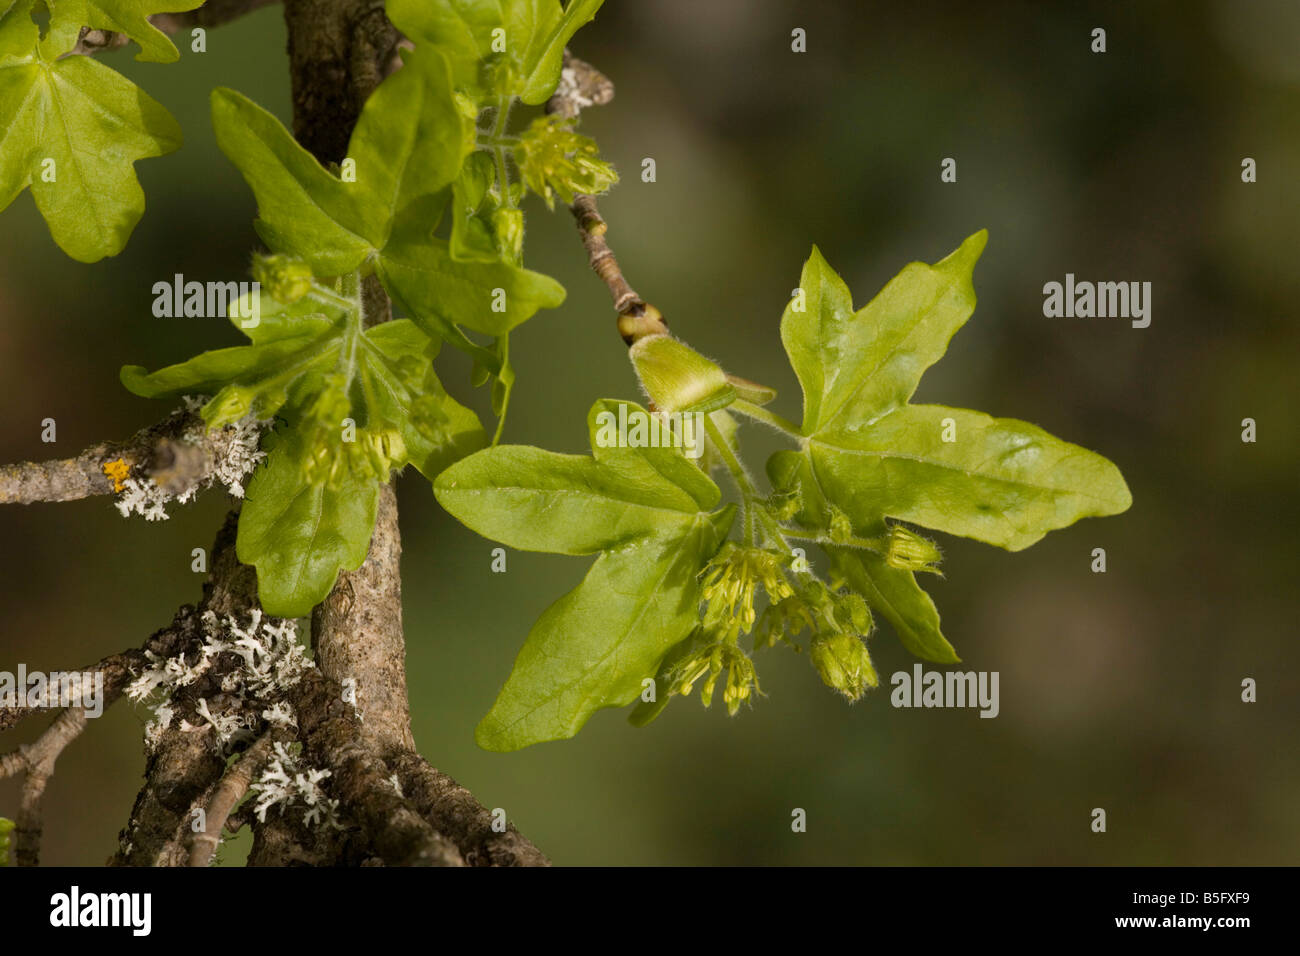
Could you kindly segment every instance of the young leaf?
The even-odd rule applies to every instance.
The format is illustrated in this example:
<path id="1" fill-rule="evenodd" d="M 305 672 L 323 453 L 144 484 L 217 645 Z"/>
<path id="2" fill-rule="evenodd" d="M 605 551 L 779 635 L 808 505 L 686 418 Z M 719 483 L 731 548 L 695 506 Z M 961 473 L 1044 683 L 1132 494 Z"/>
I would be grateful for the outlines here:
<path id="1" fill-rule="evenodd" d="M 144 195 L 133 169 L 134 161 L 171 152 L 181 146 L 181 128 L 164 108 L 129 81 L 91 57 L 72 56 L 50 62 L 32 49 L 27 55 L 0 58 L 0 172 L 0 211 L 7 207 L 23 188 L 28 187 L 56 242 L 73 259 L 91 263 L 121 251 L 144 210 Z M 7 30 L 20 28 L 21 24 L 6 24 Z M 37 26 L 29 21 L 33 37 Z"/>
<path id="2" fill-rule="evenodd" d="M 875 527 L 888 515 L 1017 551 L 1081 518 L 1123 512 L 1132 500 L 1118 468 L 1099 455 L 1062 441 L 1027 423 L 944 407 L 906 405 L 924 371 L 943 354 L 952 335 L 968 318 L 975 304 L 970 274 L 988 236 L 981 230 L 937 266 L 910 264 L 865 308 L 852 313 L 847 288 L 815 249 L 805 267 L 802 282 L 806 311 L 788 307 L 782 321 L 782 337 L 805 392 L 804 435 L 811 476 L 821 495 L 848 515 L 856 528 Z"/>
<path id="3" fill-rule="evenodd" d="M 154 14 L 190 11 L 200 6 L 205 0 L 51 0 L 47 5 L 51 13 L 47 33 L 41 44 L 43 55 L 51 61 L 76 47 L 82 26 L 124 34 L 140 46 L 139 61 L 169 63 L 179 59 L 179 53 L 169 38 L 146 19 Z"/>
<path id="4" fill-rule="evenodd" d="M 263 418 L 284 417 L 289 431 L 277 439 L 265 466 L 254 475 L 241 516 L 237 551 L 241 560 L 258 566 L 260 600 L 269 613 L 295 617 L 328 595 L 340 569 L 354 569 L 365 559 L 379 486 L 388 480 L 390 470 L 411 463 L 428 477 L 486 442 L 476 416 L 445 393 L 432 368 L 437 345 L 406 319 L 366 328 L 354 280 L 351 294 L 337 294 L 325 304 L 308 297 L 285 306 L 259 293 L 259 324 L 244 330 L 253 344 L 204 353 L 186 362 L 150 374 L 136 365 L 122 368 L 122 381 L 130 391 L 145 397 L 212 394 L 201 413 L 210 428 L 226 424 L 251 413 Z M 251 313 L 251 302 L 242 299 L 231 311 L 233 323 L 242 328 L 238 315 Z"/>
<path id="5" fill-rule="evenodd" d="M 387 11 L 393 23 L 414 41 L 439 47 L 449 57 L 457 87 L 478 98 L 490 96 L 516 96 L 532 106 L 546 102 L 559 83 L 564 47 L 579 28 L 592 20 L 604 0 L 570 0 L 564 9 L 558 0 L 388 0 Z M 493 49 L 495 39 L 505 42 L 503 51 Z M 504 31 L 494 37 L 494 30 Z"/>
<path id="6" fill-rule="evenodd" d="M 1131 495 L 1117 468 L 1102 456 L 1058 439 L 1031 424 L 960 409 L 908 404 L 924 371 L 942 356 L 952 336 L 969 317 L 975 304 L 971 273 L 988 236 L 981 230 L 935 266 L 911 263 L 863 308 L 854 312 L 848 289 L 815 247 L 803 270 L 800 291 L 782 318 L 782 338 L 804 392 L 803 449 L 775 453 L 767 465 L 775 488 L 790 501 L 793 521 L 824 534 L 835 575 L 891 623 L 905 646 L 917 656 L 940 663 L 958 660 L 940 631 L 938 612 L 909 569 L 893 560 L 887 518 L 901 519 L 1018 551 L 1080 518 L 1121 513 L 1131 505 Z"/>
<path id="7" fill-rule="evenodd" d="M 320 166 L 274 117 L 235 91 L 219 90 L 212 95 L 213 118 L 219 144 L 241 171 L 259 201 L 259 233 L 273 250 L 304 258 L 319 275 L 338 275 L 359 267 L 373 267 L 393 299 L 425 331 L 471 353 L 497 374 L 504 364 L 487 362 L 483 349 L 466 339 L 458 325 L 499 337 L 543 308 L 555 308 L 564 301 L 564 289 L 556 280 L 479 253 L 454 222 L 466 212 L 453 213 L 453 245 L 432 235 L 457 181 L 462 191 L 487 188 L 476 179 L 463 183 L 462 164 L 473 145 L 473 123 L 455 102 L 445 61 L 437 50 L 408 51 L 403 68 L 383 82 L 364 108 L 348 148 L 357 180 L 349 183 Z M 463 164 L 475 178 L 478 160 Z"/>
<path id="8" fill-rule="evenodd" d="M 565 288 L 548 276 L 499 261 L 460 261 L 453 257 L 446 241 L 431 237 L 424 224 L 409 220 L 399 224 L 376 264 L 377 273 L 394 299 L 430 334 L 442 334 L 443 325 L 461 326 L 499 337 L 522 323 L 542 308 L 556 308 L 565 301 Z"/>
<path id="9" fill-rule="evenodd" d="M 213 123 L 219 147 L 238 168 L 257 198 L 259 219 L 255 225 L 270 249 L 305 259 L 319 276 L 339 275 L 357 268 L 382 246 L 386 227 L 382 210 L 365 204 L 369 197 L 324 169 L 289 133 L 274 116 L 234 90 L 218 88 L 211 95 Z"/>
<path id="10" fill-rule="evenodd" d="M 573 737 L 596 709 L 624 706 L 639 697 L 644 679 L 654 677 L 665 654 L 688 636 L 697 623 L 700 594 L 697 573 L 719 545 L 732 516 L 729 507 L 721 519 L 698 514 L 676 534 L 645 539 L 630 548 L 602 552 L 580 585 L 546 610 L 531 631 L 495 704 L 476 730 L 476 741 L 487 750 L 510 751 L 541 742 Z"/>
<path id="11" fill-rule="evenodd" d="M 642 679 L 652 678 L 665 654 L 688 635 L 698 620 L 699 572 L 721 543 L 735 514 L 732 506 L 714 512 L 721 495 L 716 485 L 674 447 L 630 448 L 615 440 L 621 425 L 646 412 L 633 404 L 602 400 L 588 415 L 593 457 L 563 455 L 509 445 L 479 452 L 443 471 L 433 486 L 441 505 L 471 529 L 515 548 L 574 554 L 601 553 L 582 583 L 548 610 L 533 629 L 500 696 L 476 734 L 481 747 L 508 751 L 539 742 L 573 736 L 597 708 L 626 705 L 640 693 Z"/>
<path id="12" fill-rule="evenodd" d="M 353 178 L 346 180 L 326 170 L 298 143 L 275 117 L 242 95 L 224 88 L 212 94 L 213 120 L 219 146 L 242 173 L 258 200 L 260 234 L 272 249 L 306 259 L 320 275 L 338 275 L 357 268 L 384 248 L 394 221 L 400 214 L 419 214 L 431 233 L 447 200 L 447 192 L 473 142 L 472 122 L 455 104 L 445 61 L 435 50 L 407 51 L 402 68 L 385 80 L 366 103 L 348 146 Z"/>
<path id="13" fill-rule="evenodd" d="M 267 613 L 289 618 L 305 616 L 329 594 L 341 570 L 354 570 L 365 561 L 374 525 L 381 483 L 371 471 L 343 455 L 336 470 L 305 479 L 317 450 L 311 432 L 293 429 L 278 441 L 268 438 L 269 456 L 250 481 L 237 530 L 236 553 L 240 561 L 257 568 L 259 598 Z"/>
<path id="14" fill-rule="evenodd" d="M 910 263 L 866 306 L 854 313 L 848 288 L 827 263 L 815 246 L 799 281 L 804 301 L 788 304 L 781 323 L 781 337 L 805 393 L 803 433 L 811 434 L 839 422 L 865 423 L 906 402 L 915 391 L 922 373 L 942 356 L 950 339 L 974 311 L 975 297 L 971 281 L 972 269 L 987 241 L 987 231 L 980 231 L 966 240 L 958 250 L 934 266 Z"/>
<path id="15" fill-rule="evenodd" d="M 524 78 L 519 96 L 526 104 L 537 105 L 546 102 L 556 90 L 560 79 L 564 48 L 577 30 L 593 19 L 605 0 L 569 0 L 560 18 L 555 21 L 544 14 L 535 18 L 539 26 L 533 30 L 532 39 L 524 56 L 521 74 Z M 548 11 L 555 8 L 542 1 L 541 6 Z M 532 7 L 537 8 L 538 3 L 534 2 Z"/>
<path id="16" fill-rule="evenodd" d="M 940 617 L 932 599 L 917 583 L 913 572 L 890 567 L 880 556 L 867 551 L 829 546 L 824 549 L 830 557 L 834 575 L 866 600 L 871 609 L 888 620 L 904 647 L 917 657 L 938 663 L 956 663 L 961 660 L 940 631 Z"/>
<path id="17" fill-rule="evenodd" d="M 823 492 L 859 526 L 868 526 L 884 515 L 1017 551 L 1039 541 L 1047 532 L 1068 526 L 1081 518 L 1121 513 L 1131 505 L 1131 496 L 1117 467 L 1100 455 L 1061 440 L 1028 423 L 944 406 L 905 406 L 858 430 L 836 429 L 814 435 L 807 446 Z"/>
<path id="18" fill-rule="evenodd" d="M 449 245 L 450 256 L 457 261 L 495 262 L 501 258 L 485 201 L 495 176 L 494 161 L 488 151 L 476 151 L 467 158 L 453 186 L 452 211 L 452 224 Z"/>

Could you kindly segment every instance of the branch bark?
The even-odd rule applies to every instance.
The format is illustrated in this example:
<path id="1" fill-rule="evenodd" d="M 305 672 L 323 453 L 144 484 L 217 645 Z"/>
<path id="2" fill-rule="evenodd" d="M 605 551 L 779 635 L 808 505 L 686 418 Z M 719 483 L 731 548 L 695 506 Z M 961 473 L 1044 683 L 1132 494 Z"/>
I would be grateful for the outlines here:
<path id="1" fill-rule="evenodd" d="M 196 443 L 187 439 L 187 434 L 202 428 L 202 419 L 195 413 L 180 409 L 163 421 L 143 429 L 124 441 L 97 443 L 73 458 L 41 462 L 27 462 L 0 466 L 0 504 L 72 501 L 121 491 L 121 480 L 128 476 L 145 477 L 165 486 L 174 494 L 181 494 L 203 481 L 210 475 L 225 445 L 223 429 L 207 432 Z"/>
<path id="2" fill-rule="evenodd" d="M 668 327 L 660 311 L 642 299 L 626 279 L 606 237 L 608 225 L 600 213 L 594 196 L 579 193 L 570 208 L 591 267 L 609 289 L 618 318 L 618 331 L 629 346 L 645 336 L 668 333 Z M 565 49 L 560 85 L 545 106 L 547 111 L 576 121 L 583 108 L 611 102 L 615 93 L 612 81 L 589 64 L 575 57 Z"/>

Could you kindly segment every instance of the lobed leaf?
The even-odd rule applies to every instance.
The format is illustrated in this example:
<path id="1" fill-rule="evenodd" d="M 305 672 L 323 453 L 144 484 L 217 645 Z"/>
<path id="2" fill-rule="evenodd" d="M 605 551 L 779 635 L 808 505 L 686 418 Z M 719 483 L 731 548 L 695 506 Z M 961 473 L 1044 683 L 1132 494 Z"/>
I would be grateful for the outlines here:
<path id="1" fill-rule="evenodd" d="M 570 0 L 565 8 L 555 0 L 389 0 L 387 10 L 393 23 L 416 42 L 436 46 L 447 54 L 457 87 L 474 97 L 516 96 L 532 106 L 546 102 L 559 83 L 564 47 L 579 28 L 593 19 L 604 0 Z M 504 30 L 504 52 L 493 51 L 493 30 Z"/>
<path id="2" fill-rule="evenodd" d="M 956 663 L 961 660 L 941 632 L 939 614 L 932 599 L 917 583 L 913 572 L 890 567 L 882 557 L 869 551 L 829 546 L 824 548 L 831 559 L 832 571 L 849 587 L 864 598 L 873 611 L 888 620 L 904 647 L 917 657 L 938 663 Z"/>
<path id="3" fill-rule="evenodd" d="M 665 654 L 690 635 L 697 622 L 700 598 L 699 570 L 719 546 L 733 517 L 733 505 L 716 516 L 697 515 L 679 533 L 648 538 L 633 547 L 603 551 L 581 583 L 549 608 L 533 627 L 496 702 L 476 730 L 476 741 L 487 750 L 510 751 L 541 742 L 573 737 L 597 709 L 624 706 L 639 697 L 645 679 L 654 677 Z"/>
<path id="4" fill-rule="evenodd" d="M 544 613 L 531 632 L 494 707 L 479 727 L 476 739 L 486 749 L 507 750 L 574 735 L 596 709 L 627 704 L 640 693 L 642 680 L 653 678 L 665 654 L 688 636 L 698 620 L 699 572 L 725 538 L 734 517 L 734 505 L 713 512 L 720 500 L 719 488 L 676 447 L 628 447 L 626 442 L 609 440 L 629 415 L 647 413 L 632 403 L 603 400 L 594 404 L 588 420 L 593 456 L 562 455 L 527 447 L 505 446 L 488 449 L 456 463 L 438 477 L 433 488 L 441 505 L 474 531 L 514 548 L 574 554 L 600 553 L 583 582 Z"/>
<path id="5" fill-rule="evenodd" d="M 972 314 L 976 302 L 971 280 L 973 268 L 988 239 L 983 230 L 968 238 L 954 253 L 935 265 L 910 263 L 868 304 L 854 313 L 848 288 L 814 246 L 801 277 L 805 311 L 795 311 L 795 301 L 788 305 L 781 321 L 781 337 L 805 394 L 803 433 L 810 434 L 839 423 L 866 423 L 909 401 L 923 373 L 943 355 L 951 338 Z"/>
<path id="6" fill-rule="evenodd" d="M 892 624 L 905 646 L 917 656 L 942 663 L 958 660 L 940 631 L 937 611 L 910 571 L 891 566 L 885 556 L 866 547 L 838 547 L 846 531 L 881 542 L 891 517 L 1018 551 L 1083 517 L 1117 514 L 1129 508 L 1132 497 L 1117 467 L 1102 456 L 1061 440 L 1031 424 L 943 406 L 908 404 L 924 371 L 943 355 L 952 336 L 966 322 L 976 305 L 971 273 L 988 237 L 982 230 L 937 264 L 911 263 L 865 306 L 854 312 L 848 289 L 815 247 L 801 274 L 801 294 L 786 307 L 781 326 L 782 338 L 804 392 L 803 448 L 772 455 L 767 468 L 777 491 L 796 494 L 796 522 L 824 532 L 835 574 Z M 832 530 L 833 519 L 852 525 Z"/>
<path id="7" fill-rule="evenodd" d="M 884 515 L 1017 551 L 1038 541 L 1049 531 L 1067 526 L 1084 517 L 1116 514 L 1130 507 L 1131 495 L 1117 467 L 1102 456 L 1061 440 L 1028 423 L 945 406 L 909 406 L 893 411 L 863 429 L 820 432 L 807 445 L 823 493 L 859 526 L 868 526 Z M 945 441 L 945 422 L 951 420 L 952 441 Z"/>
<path id="8" fill-rule="evenodd" d="M 73 259 L 90 263 L 121 251 L 144 211 L 145 199 L 132 165 L 139 159 L 163 155 L 181 146 L 181 130 L 168 111 L 133 84 L 91 57 L 74 56 L 50 62 L 32 52 L 24 56 L 0 56 L 0 205 L 2 211 L 21 190 L 28 187 L 57 244 Z M 52 159 L 53 182 L 42 175 Z"/>

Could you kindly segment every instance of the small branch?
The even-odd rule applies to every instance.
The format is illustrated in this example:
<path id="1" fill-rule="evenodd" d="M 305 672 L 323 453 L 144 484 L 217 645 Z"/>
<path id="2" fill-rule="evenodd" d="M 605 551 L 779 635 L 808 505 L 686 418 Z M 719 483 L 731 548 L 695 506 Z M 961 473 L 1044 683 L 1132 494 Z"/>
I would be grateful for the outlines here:
<path id="1" fill-rule="evenodd" d="M 88 717 L 84 706 L 71 706 L 62 711 L 36 741 L 0 757 L 0 780 L 21 772 L 25 774 L 21 791 L 20 808 L 15 822 L 16 844 L 16 862 L 21 866 L 35 866 L 39 861 L 39 848 L 42 831 L 42 802 L 45 789 L 59 755 L 85 729 Z M 133 666 L 145 659 L 144 650 L 133 650 L 110 656 L 84 672 L 101 672 L 104 678 L 102 708 L 106 708 L 118 699 L 133 676 Z M 0 709 L 0 730 L 8 729 L 39 709 L 25 705 Z"/>
<path id="2" fill-rule="evenodd" d="M 258 738 L 226 772 L 217 786 L 207 806 L 204 816 L 204 832 L 195 835 L 190 849 L 189 867 L 205 867 L 209 865 L 217 849 L 223 829 L 233 809 L 247 793 L 254 777 L 266 763 L 272 751 L 273 739 L 269 731 Z"/>
<path id="3" fill-rule="evenodd" d="M 42 462 L 29 462 L 0 466 L 0 504 L 72 501 L 98 495 L 112 494 L 121 490 L 121 480 L 129 474 L 149 477 L 175 494 L 180 494 L 202 481 L 212 472 L 223 440 L 221 429 L 205 432 L 203 439 L 196 443 L 185 440 L 184 435 L 204 426 L 202 420 L 196 413 L 178 410 L 165 420 L 142 430 L 123 442 L 106 442 L 93 445 L 74 458 Z"/>
<path id="4" fill-rule="evenodd" d="M 619 314 L 618 330 L 628 345 L 648 335 L 668 333 L 667 325 L 658 309 L 644 301 L 630 285 L 605 237 L 608 229 L 592 195 L 577 194 L 571 207 L 590 266 L 609 289 L 615 309 Z M 546 112 L 576 120 L 583 108 L 610 103 L 614 94 L 614 84 L 591 65 L 575 57 L 566 48 L 560 84 L 546 106 Z"/>
<path id="5" fill-rule="evenodd" d="M 23 770 L 25 775 L 21 791 L 20 806 L 15 822 L 15 860 L 18 866 L 38 866 L 42 824 L 41 805 L 45 789 L 60 754 L 85 729 L 87 718 L 85 710 L 80 707 L 70 707 L 62 712 L 36 742 L 24 746 L 0 759 L 0 780 Z"/>
<path id="6" fill-rule="evenodd" d="M 118 698 L 129 681 L 134 678 L 134 668 L 145 660 L 144 653 L 141 649 L 132 649 L 105 658 L 98 663 L 89 667 L 80 669 L 79 673 L 103 673 L 104 684 L 105 707 Z M 10 729 L 35 713 L 43 711 L 43 709 L 24 705 L 16 705 L 8 707 L 0 708 L 0 732 Z"/>
<path id="7" fill-rule="evenodd" d="M 217 786 L 226 768 L 209 727 L 183 733 L 175 723 L 161 732 L 156 746 L 148 753 L 144 779 L 127 824 L 120 834 L 120 846 L 110 865 L 184 866 L 190 857 L 188 824 L 193 807 Z M 146 647 L 159 658 L 172 658 L 202 644 L 207 635 L 202 616 L 209 610 L 221 618 L 230 613 L 245 618 L 250 607 L 257 607 L 255 570 L 238 562 L 235 552 L 238 512 L 230 512 L 216 537 L 211 550 L 210 572 L 199 607 L 187 605 L 179 608 L 171 625 L 154 636 Z M 219 682 L 223 666 L 217 663 L 207 675 Z M 195 684 L 184 688 L 189 696 L 199 691 Z"/>

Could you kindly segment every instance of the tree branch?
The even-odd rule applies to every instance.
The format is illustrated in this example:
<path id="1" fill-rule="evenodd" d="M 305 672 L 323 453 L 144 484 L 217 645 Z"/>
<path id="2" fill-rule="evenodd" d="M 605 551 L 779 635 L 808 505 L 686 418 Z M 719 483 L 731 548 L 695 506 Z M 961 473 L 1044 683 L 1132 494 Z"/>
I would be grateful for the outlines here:
<path id="1" fill-rule="evenodd" d="M 376 743 L 381 753 L 415 749 L 410 723 L 401 604 L 400 561 L 401 545 L 395 492 L 391 483 L 381 489 L 375 529 L 366 561 L 357 571 L 343 573 L 329 596 L 312 611 L 312 635 L 317 663 L 323 674 L 338 683 L 353 682 L 356 708 L 363 714 L 362 733 Z"/>
<path id="2" fill-rule="evenodd" d="M 480 804 L 471 792 L 447 775 L 429 765 L 417 752 L 397 754 L 389 763 L 402 783 L 403 790 L 425 818 L 442 833 L 453 840 L 467 864 L 473 866 L 550 866 L 548 858 L 519 832 L 512 822 L 502 831 L 495 830 L 493 814 Z"/>
<path id="3" fill-rule="evenodd" d="M 87 720 L 86 712 L 80 707 L 70 707 L 62 712 L 35 743 L 24 746 L 0 759 L 0 779 L 13 775 L 22 769 L 25 775 L 21 791 L 20 806 L 15 822 L 15 860 L 18 866 L 38 866 L 42 823 L 41 804 L 46 785 L 53 772 L 58 756 L 84 730 Z"/>
<path id="4" fill-rule="evenodd" d="M 628 346 L 647 335 L 668 334 L 667 325 L 658 309 L 644 301 L 630 285 L 605 237 L 608 227 L 592 195 L 577 194 L 571 207 L 590 266 L 607 286 L 619 315 L 618 330 Z M 614 97 L 614 84 L 591 65 L 573 56 L 566 47 L 560 84 L 546 106 L 546 111 L 576 120 L 583 108 L 609 103 Z"/>
<path id="5" fill-rule="evenodd" d="M 209 865 L 217 849 L 225 824 L 234 808 L 246 794 L 255 776 L 266 763 L 271 753 L 274 739 L 270 732 L 266 732 L 248 748 L 233 766 L 229 767 L 216 788 L 205 810 L 203 831 L 195 835 L 191 844 L 189 867 L 205 867 Z"/>
<path id="6" fill-rule="evenodd" d="M 125 441 L 99 443 L 88 448 L 75 458 L 42 462 L 29 462 L 0 466 L 0 504 L 71 501 L 123 491 L 122 483 L 128 476 L 149 479 L 173 495 L 184 494 L 208 478 L 229 447 L 229 429 L 207 430 L 199 414 L 179 408 L 165 420 L 141 430 Z"/>

